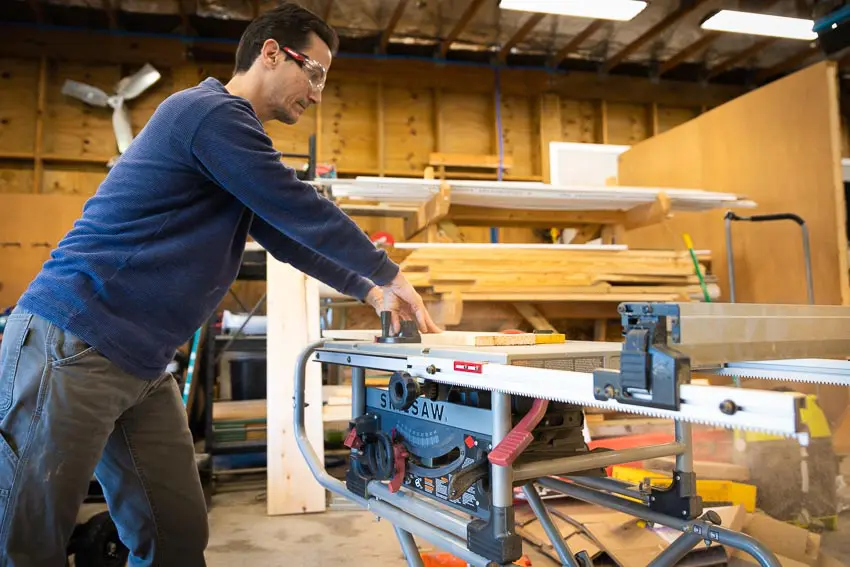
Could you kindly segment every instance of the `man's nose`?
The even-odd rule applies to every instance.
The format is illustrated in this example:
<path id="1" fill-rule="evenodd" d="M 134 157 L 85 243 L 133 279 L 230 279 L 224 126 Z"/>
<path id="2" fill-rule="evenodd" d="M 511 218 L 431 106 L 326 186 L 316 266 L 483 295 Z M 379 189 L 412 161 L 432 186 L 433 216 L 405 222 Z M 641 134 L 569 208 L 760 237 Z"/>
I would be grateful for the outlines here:
<path id="1" fill-rule="evenodd" d="M 321 101 L 322 95 L 321 91 L 314 89 L 311 88 L 309 97 L 310 101 L 314 104 L 319 104 Z"/>

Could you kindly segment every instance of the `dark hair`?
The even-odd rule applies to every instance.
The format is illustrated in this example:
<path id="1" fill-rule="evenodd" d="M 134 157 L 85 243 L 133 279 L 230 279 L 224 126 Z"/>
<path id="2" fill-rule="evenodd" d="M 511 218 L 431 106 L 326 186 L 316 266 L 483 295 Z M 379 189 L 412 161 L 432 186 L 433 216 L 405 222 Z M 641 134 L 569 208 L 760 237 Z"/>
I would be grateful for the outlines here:
<path id="1" fill-rule="evenodd" d="M 310 32 L 314 33 L 329 46 L 331 52 L 335 54 L 338 48 L 338 37 L 335 31 L 317 15 L 299 5 L 289 2 L 284 3 L 262 14 L 249 23 L 242 35 L 236 54 L 234 74 L 247 71 L 261 52 L 264 42 L 269 39 L 275 39 L 282 47 L 285 45 L 301 51 L 308 45 Z"/>

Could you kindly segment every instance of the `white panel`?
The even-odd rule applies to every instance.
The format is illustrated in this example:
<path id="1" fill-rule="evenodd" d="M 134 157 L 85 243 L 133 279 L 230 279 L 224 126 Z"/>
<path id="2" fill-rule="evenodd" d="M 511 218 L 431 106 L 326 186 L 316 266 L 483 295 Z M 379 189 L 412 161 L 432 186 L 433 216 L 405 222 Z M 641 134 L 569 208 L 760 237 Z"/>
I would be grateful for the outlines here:
<path id="1" fill-rule="evenodd" d="M 550 142 L 550 167 L 551 183 L 555 185 L 574 185 L 605 186 L 607 178 L 618 178 L 618 157 L 630 147 L 625 145 L 596 144 L 565 142 Z"/>

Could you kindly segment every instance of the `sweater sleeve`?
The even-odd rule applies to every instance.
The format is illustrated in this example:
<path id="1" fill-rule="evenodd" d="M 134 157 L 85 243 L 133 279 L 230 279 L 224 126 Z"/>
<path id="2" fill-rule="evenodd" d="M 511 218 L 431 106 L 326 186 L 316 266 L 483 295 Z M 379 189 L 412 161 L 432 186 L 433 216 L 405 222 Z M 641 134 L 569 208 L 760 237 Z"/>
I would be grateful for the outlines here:
<path id="1" fill-rule="evenodd" d="M 349 270 L 382 286 L 391 282 L 398 272 L 398 267 L 383 250 L 378 250 L 354 221 L 333 203 L 319 194 L 312 186 L 297 179 L 294 170 L 285 165 L 247 101 L 231 100 L 210 110 L 202 120 L 189 142 L 191 151 L 201 170 L 214 182 L 232 194 L 274 229 L 306 248 Z"/>
<path id="2" fill-rule="evenodd" d="M 250 231 L 251 236 L 262 246 L 278 260 L 289 264 L 296 269 L 326 284 L 342 294 L 364 301 L 369 292 L 375 284 L 369 280 L 333 262 L 291 239 L 277 230 L 260 218 L 255 216 Z"/>

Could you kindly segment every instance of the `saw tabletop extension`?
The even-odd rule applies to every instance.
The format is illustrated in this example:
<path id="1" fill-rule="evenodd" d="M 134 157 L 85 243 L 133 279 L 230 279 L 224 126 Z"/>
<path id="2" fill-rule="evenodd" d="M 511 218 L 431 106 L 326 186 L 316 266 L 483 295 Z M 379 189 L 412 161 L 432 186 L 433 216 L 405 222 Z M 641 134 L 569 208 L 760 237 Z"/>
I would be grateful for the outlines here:
<path id="1" fill-rule="evenodd" d="M 339 332 L 306 348 L 301 355 L 295 377 L 295 436 L 302 453 L 319 484 L 393 523 L 409 566 L 422 566 L 414 535 L 474 566 L 509 565 L 522 556 L 522 543 L 514 523 L 513 489 L 520 486 L 564 566 L 592 565 L 586 553 L 571 553 L 542 503 L 535 485 L 681 531 L 682 535 L 652 561 L 652 567 L 673 566 L 703 540 L 739 549 L 751 555 L 764 567 L 779 567 L 777 557 L 756 539 L 720 526 L 716 513 L 704 512 L 693 468 L 691 424 L 765 433 L 810 442 L 803 416 L 808 397 L 796 392 L 693 383 L 691 378 L 706 374 L 850 386 L 850 308 L 835 306 L 698 303 L 627 303 L 620 306 L 624 342 L 557 341 L 529 334 L 501 340 L 495 332 L 459 342 L 447 336 L 417 334 L 414 325 L 404 325 L 399 335 L 391 335 L 386 317 L 379 332 Z M 350 467 L 343 482 L 328 475 L 307 438 L 304 425 L 305 369 L 311 361 L 352 368 L 352 415 L 345 443 L 350 449 Z M 589 407 L 670 419 L 675 424 L 674 442 L 619 450 L 589 450 L 584 433 L 584 409 Z M 670 487 L 638 487 L 607 477 L 605 467 L 660 457 L 676 457 Z M 388 373 L 388 386 L 365 387 L 365 370 Z"/>

